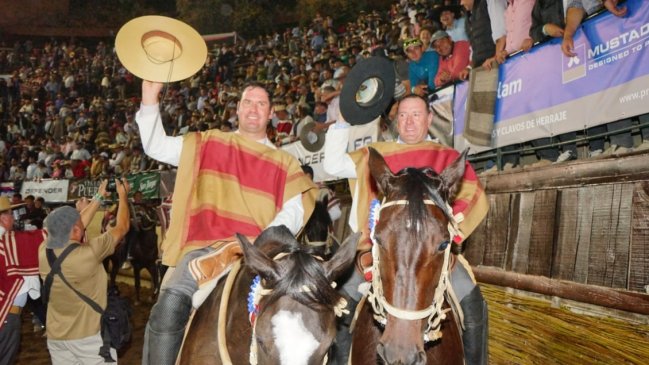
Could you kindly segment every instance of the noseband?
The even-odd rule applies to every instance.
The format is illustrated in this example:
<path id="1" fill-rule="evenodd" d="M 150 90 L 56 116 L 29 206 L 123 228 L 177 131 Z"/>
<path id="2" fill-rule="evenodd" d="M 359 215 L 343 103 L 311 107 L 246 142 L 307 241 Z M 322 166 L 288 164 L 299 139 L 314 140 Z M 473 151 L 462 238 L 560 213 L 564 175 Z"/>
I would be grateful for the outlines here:
<path id="1" fill-rule="evenodd" d="M 380 261 L 379 248 L 375 238 L 375 228 L 378 223 L 381 210 L 388 207 L 400 205 L 409 205 L 409 200 L 397 200 L 386 202 L 385 198 L 381 204 L 375 204 L 370 214 L 372 221 L 370 225 L 370 237 L 373 243 L 372 248 L 372 255 L 373 259 L 371 288 L 368 294 L 368 300 L 371 304 L 375 313 L 374 318 L 384 326 L 387 322 L 387 313 L 399 319 L 410 320 L 419 320 L 427 318 L 427 325 L 423 333 L 424 342 L 434 341 L 441 338 L 441 321 L 446 318 L 446 314 L 450 309 L 442 309 L 445 298 L 445 293 L 449 287 L 450 255 L 451 241 L 444 250 L 444 261 L 438 282 L 431 305 L 421 310 L 408 310 L 391 305 L 384 296 L 383 287 L 379 269 Z M 459 234 L 456 221 L 451 214 L 446 214 L 453 219 L 449 219 L 448 228 L 451 240 Z M 423 204 L 437 206 L 432 200 L 424 200 Z M 447 212 L 453 212 L 448 203 L 445 208 Z"/>

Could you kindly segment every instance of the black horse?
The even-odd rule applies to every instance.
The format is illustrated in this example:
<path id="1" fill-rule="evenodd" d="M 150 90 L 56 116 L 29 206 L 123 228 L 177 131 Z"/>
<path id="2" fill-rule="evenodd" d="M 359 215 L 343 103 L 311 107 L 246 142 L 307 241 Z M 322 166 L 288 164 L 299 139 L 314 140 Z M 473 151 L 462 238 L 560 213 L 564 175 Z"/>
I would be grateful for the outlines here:
<path id="1" fill-rule="evenodd" d="M 110 290 L 116 290 L 115 280 L 118 273 L 130 254 L 136 294 L 136 304 L 140 302 L 140 296 L 141 280 L 140 273 L 142 269 L 146 269 L 149 273 L 151 278 L 153 289 L 153 298 L 158 294 L 160 285 L 160 271 L 157 263 L 158 255 L 158 237 L 156 231 L 156 218 L 155 214 L 144 214 L 145 210 L 136 209 L 132 214 L 133 218 L 129 231 L 121 243 L 117 247 L 113 255 L 107 257 L 104 261 L 104 266 L 106 270 L 110 275 L 110 279 L 109 286 Z M 110 224 L 111 219 L 110 214 L 107 210 L 104 220 L 104 224 Z"/>
<path id="2" fill-rule="evenodd" d="M 328 211 L 328 197 L 326 196 L 321 200 L 317 200 L 313 212 L 300 235 L 298 237 L 298 241 L 312 248 L 314 253 L 327 260 L 335 253 L 338 248 L 339 244 L 335 239 L 331 233 L 333 230 L 333 223 Z"/>

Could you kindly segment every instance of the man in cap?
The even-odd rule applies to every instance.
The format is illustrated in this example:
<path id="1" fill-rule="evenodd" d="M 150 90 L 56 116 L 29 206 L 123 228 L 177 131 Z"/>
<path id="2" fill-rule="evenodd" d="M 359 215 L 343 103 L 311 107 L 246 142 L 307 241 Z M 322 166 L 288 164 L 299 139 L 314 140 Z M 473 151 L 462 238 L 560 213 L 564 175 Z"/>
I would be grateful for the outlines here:
<path id="1" fill-rule="evenodd" d="M 439 55 L 439 68 L 435 78 L 435 86 L 439 87 L 446 84 L 460 79 L 461 72 L 466 69 L 470 62 L 470 45 L 468 41 L 453 41 L 447 32 L 443 31 L 438 31 L 431 37 L 431 45 Z"/>
<path id="2" fill-rule="evenodd" d="M 152 309 L 146 329 L 143 356 L 143 364 L 174 364 L 182 343 L 183 336 L 192 308 L 200 305 L 204 297 L 240 254 L 240 249 L 235 239 L 235 232 L 254 238 L 269 226 L 284 225 L 294 234 L 298 232 L 312 212 L 317 191 L 314 185 L 303 173 L 296 159 L 284 151 L 277 150 L 267 136 L 266 131 L 273 110 L 267 90 L 255 84 L 244 87 L 237 108 L 239 128 L 236 133 L 225 133 L 215 130 L 188 134 L 183 137 L 172 137 L 165 134 L 159 113 L 158 96 L 163 86 L 160 82 L 142 81 L 142 105 L 136 116 L 145 152 L 152 158 L 178 167 L 178 176 L 183 176 L 183 183 L 175 185 L 171 224 L 163 243 L 163 264 L 170 266 L 165 276 L 157 302 Z"/>
<path id="3" fill-rule="evenodd" d="M 118 197 L 118 207 L 116 224 L 101 235 L 84 242 L 86 230 L 106 193 L 107 179 L 101 183 L 97 194 L 89 201 L 84 198 L 77 203 L 77 209 L 70 206 L 63 206 L 52 211 L 43 222 L 48 235 L 44 245 L 39 248 L 38 257 L 40 273 L 43 279 L 51 272 L 50 255 L 55 261 L 69 245 L 79 245 L 61 262 L 61 272 L 76 290 L 90 298 L 103 308 L 107 306 L 107 275 L 102 263 L 105 258 L 111 255 L 129 228 L 128 192 L 129 188 L 127 179 L 115 180 Z M 54 275 L 49 294 L 46 329 L 48 349 L 54 365 L 82 364 L 102 364 L 109 361 L 104 356 L 117 360 L 116 349 L 111 349 L 109 354 L 100 352 L 103 342 L 101 334 L 101 315 L 66 285 L 59 275 Z"/>
<path id="4" fill-rule="evenodd" d="M 411 93 L 421 96 L 425 96 L 429 91 L 435 88 L 434 80 L 437 73 L 439 60 L 437 53 L 430 51 L 423 51 L 422 42 L 419 38 L 406 39 L 403 43 L 403 48 L 408 58 L 408 70 L 410 85 L 410 89 Z"/>
<path id="5" fill-rule="evenodd" d="M 14 215 L 12 209 L 18 205 L 12 205 L 6 196 L 0 196 L 0 203 L 0 350 L 0 365 L 7 365 L 14 364 L 20 344 L 21 326 L 20 315 L 29 295 L 33 299 L 40 297 L 40 283 L 38 279 L 38 249 L 45 237 L 42 230 L 28 231 L 14 231 Z"/>
<path id="6" fill-rule="evenodd" d="M 384 156 L 388 165 L 394 173 L 406 167 L 431 167 L 439 174 L 458 157 L 458 152 L 451 148 L 432 142 L 428 134 L 433 116 L 428 107 L 428 103 L 423 97 L 411 94 L 403 98 L 398 104 L 397 119 L 397 127 L 399 137 L 397 142 L 381 142 L 370 145 Z M 325 141 L 325 159 L 323 163 L 324 170 L 330 175 L 349 179 L 355 199 L 349 219 L 349 224 L 353 231 L 359 231 L 364 234 L 359 242 L 359 250 L 366 251 L 370 246 L 368 221 L 370 208 L 369 202 L 378 195 L 373 186 L 361 183 L 371 180 L 368 165 L 369 153 L 367 147 L 357 150 L 350 154 L 346 153 L 349 137 L 348 123 L 339 119 L 328 131 Z M 487 307 L 483 297 L 472 276 L 470 267 L 465 260 L 458 260 L 463 265 L 456 265 L 451 272 L 451 284 L 464 313 L 464 328 L 463 339 L 466 364 L 487 364 Z M 471 165 L 467 163 L 462 184 L 452 204 L 453 214 L 464 218 L 458 224 L 460 233 L 453 241 L 458 244 L 468 237 L 484 218 L 488 210 L 488 203 L 482 187 Z M 363 279 L 358 271 L 354 273 L 342 289 L 357 303 L 360 299 L 360 295 L 356 289 Z M 368 268 L 367 255 L 361 254 L 361 267 Z"/>

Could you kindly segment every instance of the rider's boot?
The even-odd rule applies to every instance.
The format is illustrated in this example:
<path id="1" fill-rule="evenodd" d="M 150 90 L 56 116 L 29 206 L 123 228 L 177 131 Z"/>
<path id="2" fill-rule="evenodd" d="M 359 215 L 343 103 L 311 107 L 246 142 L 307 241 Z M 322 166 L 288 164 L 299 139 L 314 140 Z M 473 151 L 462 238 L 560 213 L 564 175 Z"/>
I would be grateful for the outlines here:
<path id="1" fill-rule="evenodd" d="M 470 293 L 461 300 L 460 305 L 464 314 L 464 324 L 465 328 L 462 338 L 464 346 L 465 363 L 468 365 L 483 365 L 488 363 L 488 315 L 487 304 L 484 299 L 478 286 L 472 289 Z"/>
<path id="2" fill-rule="evenodd" d="M 162 290 L 156 303 L 152 308 L 149 320 L 146 326 L 143 353 L 143 364 L 148 365 L 174 365 L 180 349 L 183 339 L 185 328 L 188 322 L 192 308 L 192 300 L 191 296 L 171 288 Z"/>

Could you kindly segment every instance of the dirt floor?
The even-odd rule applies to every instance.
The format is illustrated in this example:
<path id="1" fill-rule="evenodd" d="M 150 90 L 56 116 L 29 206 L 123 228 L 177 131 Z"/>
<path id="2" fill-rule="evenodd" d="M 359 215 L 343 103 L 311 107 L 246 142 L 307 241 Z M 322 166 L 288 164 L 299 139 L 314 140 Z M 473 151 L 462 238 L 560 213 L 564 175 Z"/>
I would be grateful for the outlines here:
<path id="1" fill-rule="evenodd" d="M 547 301 L 534 299 L 513 294 L 506 290 L 491 286 L 482 286 L 485 297 L 489 305 L 490 364 L 500 365 L 547 364 L 646 364 L 649 357 L 649 320 L 641 320 L 640 323 L 582 315 L 562 308 L 557 308 Z M 26 312 L 22 316 L 22 346 L 18 358 L 17 365 L 38 365 L 51 363 L 47 349 L 46 340 L 42 332 L 34 332 L 30 313 Z M 144 330 L 152 303 L 143 303 L 133 307 L 133 335 L 131 345 L 120 354 L 119 363 L 130 365 L 140 364 Z M 119 289 L 122 295 L 128 298 L 135 298 L 134 289 L 128 277 L 120 276 Z M 99 235 L 99 226 L 103 213 L 99 212 L 88 229 L 89 237 Z M 142 288 L 141 298 L 150 298 L 151 289 Z"/>
<path id="2" fill-rule="evenodd" d="M 554 308 L 547 302 L 514 295 L 500 288 L 487 286 L 482 288 L 489 304 L 490 316 L 490 364 L 504 365 L 541 364 L 645 364 L 649 351 L 645 344 L 649 342 L 649 325 L 609 319 L 604 319 L 577 314 L 560 308 Z M 17 365 L 32 365 L 51 364 L 42 331 L 34 333 L 30 313 L 23 313 L 22 347 L 18 359 Z M 119 364 L 140 364 L 144 329 L 152 303 L 144 303 L 133 307 L 133 338 L 129 347 L 120 354 Z M 130 298 L 134 298 L 134 288 L 123 282 L 118 285 L 122 294 Z M 142 298 L 149 298 L 151 289 L 143 288 Z M 551 324 L 543 329 L 541 323 Z"/>

